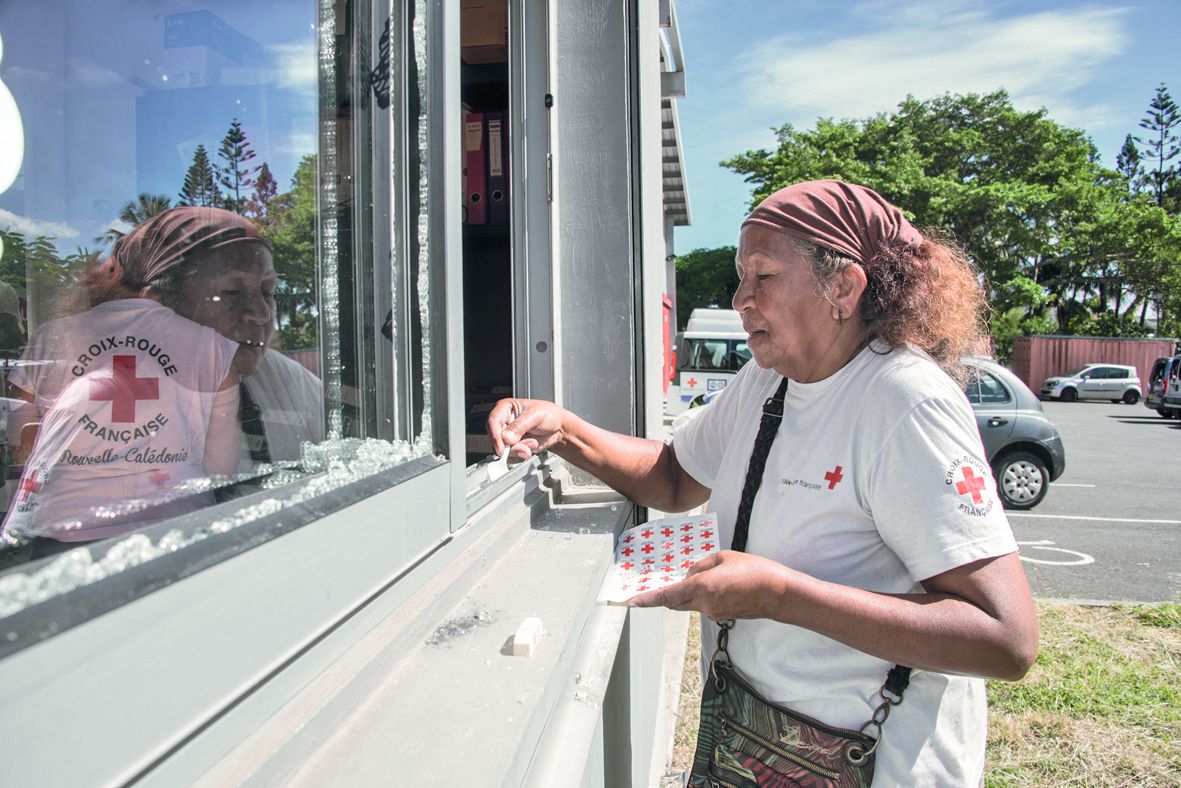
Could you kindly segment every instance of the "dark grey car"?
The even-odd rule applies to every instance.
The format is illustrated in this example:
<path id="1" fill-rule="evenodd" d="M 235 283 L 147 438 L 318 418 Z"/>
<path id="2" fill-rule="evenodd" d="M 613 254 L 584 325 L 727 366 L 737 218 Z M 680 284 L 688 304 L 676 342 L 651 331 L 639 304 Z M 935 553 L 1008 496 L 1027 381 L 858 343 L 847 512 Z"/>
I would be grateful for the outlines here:
<path id="1" fill-rule="evenodd" d="M 975 373 L 964 390 L 974 411 L 979 431 L 1005 508 L 1028 509 L 1037 505 L 1045 496 L 1050 482 L 1060 477 L 1065 467 L 1064 447 L 1057 428 L 1047 417 L 1037 396 L 1012 372 L 989 359 L 971 357 L 962 360 Z"/>

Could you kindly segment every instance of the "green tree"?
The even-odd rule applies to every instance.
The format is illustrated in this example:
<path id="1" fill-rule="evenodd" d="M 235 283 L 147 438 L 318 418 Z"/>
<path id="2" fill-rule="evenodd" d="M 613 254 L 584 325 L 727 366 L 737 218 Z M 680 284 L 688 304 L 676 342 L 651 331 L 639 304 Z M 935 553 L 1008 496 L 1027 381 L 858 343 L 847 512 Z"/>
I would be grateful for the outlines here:
<path id="1" fill-rule="evenodd" d="M 256 220 L 272 247 L 275 267 L 279 281 L 276 293 L 276 311 L 280 346 L 289 349 L 317 347 L 319 338 L 317 291 L 317 161 L 315 155 L 308 155 L 301 160 L 292 179 L 291 189 L 271 199 L 266 214 Z"/>
<path id="2" fill-rule="evenodd" d="M 994 322 L 994 340 L 998 346 L 1013 334 L 1045 330 L 1047 316 L 1057 315 L 1060 331 L 1071 331 L 1077 311 L 1089 321 L 1093 310 L 1117 309 L 1131 299 L 1143 306 L 1150 299 L 1161 301 L 1169 279 L 1157 277 L 1171 230 L 1145 213 L 1145 201 L 1132 199 L 1124 176 L 1100 166 L 1096 149 L 1083 132 L 1056 124 L 1044 111 L 1017 111 L 1004 91 L 983 95 L 947 95 L 924 101 L 909 97 L 895 111 L 860 120 L 819 119 L 810 131 L 787 125 L 777 129 L 777 149 L 749 151 L 722 163 L 752 183 L 754 203 L 789 183 L 819 178 L 838 178 L 865 184 L 908 212 L 917 226 L 946 229 L 963 245 L 987 279 L 994 313 L 1005 325 Z M 1030 283 L 1045 297 L 1031 297 Z M 1138 228 L 1149 235 L 1134 236 Z"/>
<path id="3" fill-rule="evenodd" d="M 1177 133 L 1181 126 L 1181 111 L 1172 98 L 1165 84 L 1161 83 L 1156 90 L 1146 115 L 1138 124 L 1149 133 L 1144 137 L 1134 138 L 1144 147 L 1145 157 L 1151 164 L 1147 176 L 1152 188 L 1158 205 L 1165 205 L 1166 195 L 1172 191 L 1177 180 L 1177 168 L 1172 162 L 1181 152 L 1181 140 Z"/>
<path id="4" fill-rule="evenodd" d="M 678 330 L 684 330 L 692 309 L 712 307 L 730 308 L 732 299 L 739 283 L 735 265 L 736 248 L 731 245 L 712 249 L 699 248 L 678 257 L 675 263 L 678 323 Z"/>
<path id="5" fill-rule="evenodd" d="M 1142 158 L 1133 135 L 1127 134 L 1116 160 L 1116 170 L 1125 179 L 1129 192 L 1133 195 L 1139 194 L 1145 182 L 1146 178 L 1143 167 Z"/>
<path id="6" fill-rule="evenodd" d="M 206 207 L 217 206 L 221 200 L 221 195 L 217 183 L 217 177 L 204 146 L 199 144 L 194 153 L 193 161 L 186 173 L 182 189 L 179 194 L 179 205 Z"/>
<path id="7" fill-rule="evenodd" d="M 247 165 L 256 155 L 241 127 L 239 120 L 235 117 L 220 144 L 217 155 L 223 163 L 215 166 L 220 186 L 224 190 L 222 207 L 240 213 L 244 212 L 247 194 L 254 188 L 259 167 L 251 167 Z"/>
<path id="8" fill-rule="evenodd" d="M 118 217 L 119 221 L 133 228 L 145 222 L 149 219 L 171 208 L 170 198 L 164 195 L 156 195 L 145 193 L 140 193 L 135 200 L 127 202 L 120 211 Z M 103 244 L 112 242 L 125 235 L 124 231 L 116 227 L 112 226 L 101 236 L 95 240 Z"/>

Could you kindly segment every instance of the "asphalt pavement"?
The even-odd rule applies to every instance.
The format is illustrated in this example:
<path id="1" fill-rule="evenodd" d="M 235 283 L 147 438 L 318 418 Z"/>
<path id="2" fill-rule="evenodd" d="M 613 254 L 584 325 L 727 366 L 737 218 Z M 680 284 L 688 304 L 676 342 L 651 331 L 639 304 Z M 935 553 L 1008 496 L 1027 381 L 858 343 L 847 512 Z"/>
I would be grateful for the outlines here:
<path id="1" fill-rule="evenodd" d="M 1063 436 L 1067 467 L 1040 505 L 1026 512 L 1008 512 L 1035 597 L 1043 599 L 1108 602 L 1113 601 L 1163 602 L 1181 600 L 1181 420 L 1162 418 L 1141 403 L 1134 405 L 1088 402 L 1065 403 L 1049 400 L 1042 405 Z"/>

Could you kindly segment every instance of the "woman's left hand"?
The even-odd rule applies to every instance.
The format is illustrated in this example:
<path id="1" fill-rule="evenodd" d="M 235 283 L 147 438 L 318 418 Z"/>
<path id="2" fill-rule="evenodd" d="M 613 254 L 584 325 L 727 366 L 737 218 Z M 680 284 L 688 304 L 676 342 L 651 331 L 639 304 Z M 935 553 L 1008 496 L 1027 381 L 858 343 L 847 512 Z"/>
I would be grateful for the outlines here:
<path id="1" fill-rule="evenodd" d="M 712 620 L 764 618 L 772 617 L 782 603 L 792 570 L 767 558 L 736 551 L 722 551 L 699 561 L 689 568 L 685 580 L 661 589 L 632 597 L 626 604 L 636 607 L 665 607 L 676 610 L 696 610 Z"/>

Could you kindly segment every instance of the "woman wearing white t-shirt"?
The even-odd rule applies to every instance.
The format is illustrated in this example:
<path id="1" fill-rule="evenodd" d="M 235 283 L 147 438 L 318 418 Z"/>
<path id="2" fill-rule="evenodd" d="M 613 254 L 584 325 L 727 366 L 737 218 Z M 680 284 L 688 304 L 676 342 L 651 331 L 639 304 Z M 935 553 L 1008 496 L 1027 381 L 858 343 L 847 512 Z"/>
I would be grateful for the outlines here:
<path id="1" fill-rule="evenodd" d="M 1037 626 L 1031 596 L 960 379 L 964 373 L 958 359 L 981 345 L 984 298 L 974 271 L 960 250 L 919 233 L 897 209 L 869 189 L 831 180 L 789 186 L 764 200 L 743 223 L 736 263 L 741 282 L 732 304 L 742 316 L 754 359 L 710 406 L 676 434 L 672 444 L 606 432 L 549 402 L 515 399 L 499 402 L 487 422 L 497 452 L 507 446 L 518 460 L 550 449 L 645 506 L 673 513 L 709 502 L 718 515 L 723 545 L 731 545 L 748 467 L 765 408 L 782 399 L 782 421 L 771 423 L 761 486 L 746 510 L 745 553 L 728 550 L 698 562 L 680 584 L 632 598 L 633 606 L 661 606 L 703 613 L 703 643 L 713 643 L 719 621 L 738 619 L 726 651 L 743 678 L 764 698 L 836 727 L 857 730 L 883 702 L 878 690 L 893 663 L 913 668 L 903 699 L 879 733 L 873 785 L 976 785 L 982 779 L 986 729 L 983 676 L 1015 680 L 1026 673 L 1037 652 Z"/>

